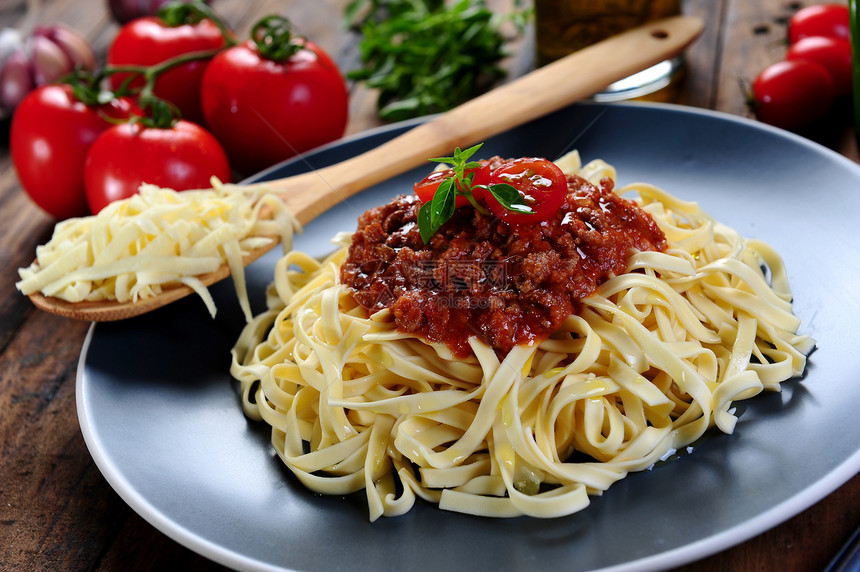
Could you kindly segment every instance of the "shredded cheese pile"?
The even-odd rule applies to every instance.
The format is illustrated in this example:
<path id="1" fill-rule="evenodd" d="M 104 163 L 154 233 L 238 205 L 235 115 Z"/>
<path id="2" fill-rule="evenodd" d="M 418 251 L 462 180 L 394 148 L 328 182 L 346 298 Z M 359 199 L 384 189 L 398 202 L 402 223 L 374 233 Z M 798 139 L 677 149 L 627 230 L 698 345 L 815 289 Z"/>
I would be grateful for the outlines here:
<path id="1" fill-rule="evenodd" d="M 16 286 L 25 296 L 37 292 L 69 302 L 102 301 L 133 302 L 158 295 L 165 289 L 183 284 L 193 289 L 203 300 L 212 316 L 216 313 L 214 299 L 198 276 L 212 272 L 226 262 L 230 268 L 240 303 L 247 320 L 252 318 L 244 278 L 243 254 L 273 242 L 272 236 L 280 236 L 285 250 L 289 248 L 298 224 L 280 199 L 264 189 L 225 184 L 213 178 L 212 189 L 177 191 L 146 184 L 141 186 L 139 194 L 110 204 L 96 215 L 65 220 L 56 225 L 52 238 L 47 244 L 37 247 L 35 263 L 18 271 L 21 279 Z M 264 208 L 268 218 L 260 218 Z"/>

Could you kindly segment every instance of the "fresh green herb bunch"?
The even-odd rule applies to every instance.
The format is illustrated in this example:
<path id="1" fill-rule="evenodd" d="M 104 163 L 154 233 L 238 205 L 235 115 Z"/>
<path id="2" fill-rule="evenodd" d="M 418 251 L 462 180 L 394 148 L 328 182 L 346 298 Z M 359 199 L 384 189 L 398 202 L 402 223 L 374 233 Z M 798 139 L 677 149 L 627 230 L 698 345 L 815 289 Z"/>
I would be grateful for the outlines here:
<path id="1" fill-rule="evenodd" d="M 507 72 L 498 63 L 507 55 L 505 49 L 506 39 L 499 28 L 506 21 L 513 21 L 519 30 L 523 29 L 530 12 L 519 8 L 519 0 L 510 14 L 497 14 L 487 8 L 484 0 L 456 0 L 452 5 L 440 0 L 352 0 L 346 8 L 345 19 L 348 27 L 360 29 L 362 37 L 359 43 L 362 67 L 347 74 L 348 78 L 365 82 L 367 86 L 379 90 L 378 108 L 381 119 L 395 121 L 445 111 L 487 90 Z"/>

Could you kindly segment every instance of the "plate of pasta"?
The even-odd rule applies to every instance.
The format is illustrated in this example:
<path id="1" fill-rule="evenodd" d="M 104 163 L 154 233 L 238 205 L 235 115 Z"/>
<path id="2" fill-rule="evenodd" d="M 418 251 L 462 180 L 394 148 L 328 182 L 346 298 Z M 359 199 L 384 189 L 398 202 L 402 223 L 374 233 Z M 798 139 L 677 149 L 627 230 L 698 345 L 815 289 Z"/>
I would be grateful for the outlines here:
<path id="1" fill-rule="evenodd" d="M 413 170 L 355 196 L 308 224 L 285 256 L 273 251 L 248 268 L 246 278 L 255 318 L 247 324 L 229 280 L 210 288 L 219 312 L 212 318 L 200 300 L 188 299 L 133 320 L 92 326 L 78 367 L 77 402 L 82 432 L 99 470 L 128 504 L 163 533 L 210 559 L 238 570 L 372 569 L 397 561 L 403 569 L 555 567 L 571 570 L 657 570 L 690 562 L 741 542 L 795 515 L 833 491 L 860 470 L 860 427 L 852 423 L 860 359 L 851 349 L 852 329 L 860 310 L 852 295 L 860 270 L 846 254 L 860 247 L 849 221 L 860 216 L 860 169 L 848 160 L 800 137 L 725 114 L 668 105 L 582 103 L 492 138 L 480 150 L 487 157 L 547 157 L 594 195 L 558 221 L 570 225 L 574 212 L 603 213 L 626 206 L 655 220 L 665 244 L 652 240 L 629 259 L 532 343 L 496 344 L 508 316 L 523 305 L 508 298 L 512 283 L 525 292 L 550 259 L 523 248 L 519 265 L 510 252 L 467 269 L 458 260 L 456 288 L 430 301 L 446 308 L 433 316 L 461 316 L 436 332 L 475 328 L 457 349 L 406 329 L 410 305 L 376 305 L 380 290 L 345 284 L 349 264 L 361 266 L 363 281 L 370 273 L 350 250 L 362 215 L 407 193 L 432 167 Z M 356 136 L 268 170 L 256 179 L 277 178 L 343 160 L 413 126 L 411 121 Z M 400 241 L 414 227 L 407 200 L 384 211 L 387 221 L 399 220 L 388 238 Z M 439 269 L 424 260 L 396 279 L 439 287 Z M 496 290 L 467 300 L 468 313 L 457 315 L 458 296 L 477 273 Z M 609 222 L 601 218 L 579 221 L 593 232 Z M 436 241 L 445 248 L 461 239 L 452 234 Z M 588 242 L 577 251 L 587 260 Z"/>

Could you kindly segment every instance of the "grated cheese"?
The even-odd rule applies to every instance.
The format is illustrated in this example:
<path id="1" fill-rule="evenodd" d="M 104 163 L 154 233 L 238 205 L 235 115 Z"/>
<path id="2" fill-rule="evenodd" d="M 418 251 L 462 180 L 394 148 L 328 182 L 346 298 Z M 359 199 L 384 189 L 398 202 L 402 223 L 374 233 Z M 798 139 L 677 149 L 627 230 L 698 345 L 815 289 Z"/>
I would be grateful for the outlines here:
<path id="1" fill-rule="evenodd" d="M 212 189 L 176 191 L 147 184 L 141 186 L 139 194 L 110 204 L 96 215 L 65 220 L 57 224 L 50 242 L 36 248 L 36 260 L 29 267 L 19 269 L 20 281 L 15 285 L 25 296 L 37 292 L 69 302 L 102 301 L 133 302 L 158 295 L 165 289 L 183 284 L 193 289 L 203 300 L 212 316 L 217 312 L 208 288 L 196 277 L 214 271 L 226 262 L 230 267 L 240 304 L 248 322 L 252 319 L 245 283 L 242 256 L 252 250 L 273 243 L 271 236 L 280 236 L 285 253 L 290 248 L 294 231 L 299 231 L 299 225 L 279 197 L 260 188 L 223 184 L 213 177 Z M 260 218 L 263 208 L 272 218 Z"/>

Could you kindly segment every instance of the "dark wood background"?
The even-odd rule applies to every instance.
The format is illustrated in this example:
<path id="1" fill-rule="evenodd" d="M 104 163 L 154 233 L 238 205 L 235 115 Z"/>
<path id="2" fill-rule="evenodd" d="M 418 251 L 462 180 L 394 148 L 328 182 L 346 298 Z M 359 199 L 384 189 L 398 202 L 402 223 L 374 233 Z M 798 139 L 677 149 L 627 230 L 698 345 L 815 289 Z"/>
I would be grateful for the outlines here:
<path id="1" fill-rule="evenodd" d="M 82 438 L 75 410 L 75 371 L 88 324 L 68 321 L 35 310 L 14 288 L 18 268 L 29 264 L 37 244 L 47 242 L 55 222 L 33 205 L 19 187 L 8 153 L 8 124 L 0 126 L 0 352 L 0 570 L 156 570 L 171 566 L 186 570 L 210 571 L 224 569 L 172 541 L 140 518 L 112 490 L 93 463 Z M 705 17 L 706 31 L 689 52 L 689 73 L 678 103 L 744 115 L 749 114 L 738 80 L 750 80 L 766 65 L 783 57 L 787 17 L 799 7 L 813 3 L 781 0 L 684 0 L 684 12 Z M 680 569 L 699 572 L 772 570 L 805 571 L 822 570 L 860 522 L 860 476 L 855 478 L 803 513 L 745 543 Z M 288 16 L 302 33 L 318 42 L 347 70 L 356 63 L 355 37 L 346 33 L 339 24 L 345 0 L 213 0 L 214 8 L 242 35 L 259 16 L 276 13 Z M 104 0 L 43 0 L 42 22 L 64 22 L 88 36 L 101 58 L 118 27 L 109 17 Z M 849 113 L 842 111 L 812 137 L 855 161 L 859 160 Z M 373 93 L 359 88 L 352 91 L 349 134 L 377 125 Z M 533 50 L 529 39 L 520 42 L 508 65 L 515 76 L 530 68 Z M 0 26 L 14 25 L 23 12 L 23 0 L 0 0 Z M 504 9 L 506 0 L 494 3 Z"/>

